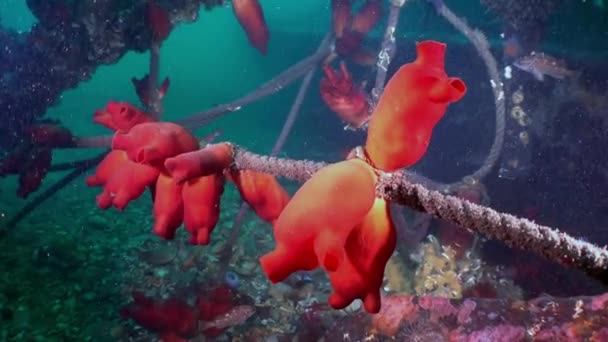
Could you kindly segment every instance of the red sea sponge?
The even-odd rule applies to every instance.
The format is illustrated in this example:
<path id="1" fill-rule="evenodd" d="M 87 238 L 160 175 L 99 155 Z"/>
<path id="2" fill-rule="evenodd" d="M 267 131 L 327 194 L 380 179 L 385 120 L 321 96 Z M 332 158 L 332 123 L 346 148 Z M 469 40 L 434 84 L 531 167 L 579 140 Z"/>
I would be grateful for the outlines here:
<path id="1" fill-rule="evenodd" d="M 22 198 L 26 198 L 30 193 L 37 190 L 40 186 L 44 178 L 51 166 L 52 156 L 51 148 L 35 148 L 30 151 L 28 156 L 29 158 L 24 161 L 26 163 L 20 165 L 17 195 Z"/>
<path id="2" fill-rule="evenodd" d="M 134 301 L 121 309 L 121 316 L 126 319 L 131 319 L 144 328 L 158 333 L 164 335 L 168 334 L 186 338 L 194 337 L 197 333 L 198 316 L 196 310 L 184 302 L 176 299 L 170 299 L 166 301 L 155 301 L 139 292 L 134 292 L 132 295 Z"/>
<path id="3" fill-rule="evenodd" d="M 378 21 L 382 14 L 382 0 L 367 0 L 361 7 L 356 15 L 352 17 L 351 29 L 352 31 L 365 34 L 372 30 L 376 25 Z"/>
<path id="4" fill-rule="evenodd" d="M 372 207 L 374 200 L 374 176 L 366 164 L 358 160 L 350 160 L 328 166 L 320 170 L 299 189 L 280 215 L 275 225 L 274 234 L 276 242 L 275 249 L 260 259 L 263 270 L 273 283 L 280 282 L 293 272 L 300 270 L 312 270 L 320 265 L 330 272 L 336 271 L 344 259 L 346 238 Z"/>
<path id="5" fill-rule="evenodd" d="M 386 336 L 393 337 L 398 333 L 401 323 L 405 321 L 414 321 L 418 313 L 418 306 L 413 301 L 414 296 L 389 296 L 383 298 L 383 304 L 380 312 L 372 316 L 372 327 L 380 333 Z"/>
<path id="6" fill-rule="evenodd" d="M 232 145 L 225 143 L 206 145 L 204 148 L 191 152 L 180 154 L 165 161 L 164 165 L 167 170 L 176 181 L 181 182 L 196 177 L 209 175 L 222 172 L 232 164 L 233 160 L 233 154 Z"/>
<path id="7" fill-rule="evenodd" d="M 331 0 L 332 18 L 332 25 L 334 33 L 337 39 L 341 38 L 344 32 L 350 24 L 351 18 L 351 9 L 352 5 L 350 0 Z"/>
<path id="8" fill-rule="evenodd" d="M 136 162 L 141 163 L 155 164 L 161 168 L 167 158 L 173 157 L 182 153 L 194 151 L 198 149 L 198 142 L 194 136 L 186 129 L 176 124 L 167 122 L 149 122 L 136 125 L 127 133 L 123 133 L 117 132 L 114 136 L 112 143 L 112 148 L 126 151 L 130 159 Z"/>
<path id="9" fill-rule="evenodd" d="M 234 170 L 229 173 L 230 180 L 234 182 L 238 189 L 242 199 L 253 209 L 260 218 L 274 225 L 274 223 L 289 201 L 290 196 L 277 181 L 275 177 L 269 174 L 257 172 L 249 170 Z"/>
<path id="10" fill-rule="evenodd" d="M 362 127 L 369 119 L 369 104 L 365 94 L 358 86 L 353 84 L 352 78 L 346 67 L 346 63 L 340 62 L 340 72 L 334 71 L 329 65 L 325 64 L 323 68 L 325 75 L 320 84 L 320 89 L 321 97 L 328 107 L 350 126 L 356 128 Z"/>
<path id="11" fill-rule="evenodd" d="M 326 271 L 333 289 L 329 299 L 329 304 L 336 309 L 344 308 L 357 298 L 363 299 L 365 309 L 369 312 L 377 312 L 380 308 L 380 291 L 385 265 L 394 250 L 396 238 L 387 203 L 383 199 L 375 198 L 375 187 L 376 177 L 371 166 L 357 158 L 330 165 L 320 170 L 300 188 L 282 212 L 275 224 L 274 234 L 277 243 L 275 249 L 260 259 L 262 268 L 270 280 L 275 283 L 281 281 L 293 272 L 300 270 L 311 270 L 320 266 Z"/>
<path id="12" fill-rule="evenodd" d="M 136 107 L 128 103 L 124 102 L 109 101 L 104 109 L 95 111 L 93 121 L 117 132 L 126 133 L 133 127 L 138 124 L 157 121 L 157 120 L 145 112 L 140 110 Z"/>
<path id="13" fill-rule="evenodd" d="M 413 62 L 402 66 L 389 81 L 381 98 L 371 118 L 365 148 L 370 158 L 376 167 L 385 171 L 392 171 L 413 165 L 423 156 L 428 147 L 433 128 L 444 114 L 449 103 L 457 101 L 463 97 L 466 91 L 466 87 L 463 81 L 457 78 L 448 78 L 444 70 L 444 60 L 446 45 L 432 41 L 417 43 L 418 58 Z"/>
<path id="14" fill-rule="evenodd" d="M 262 55 L 266 54 L 268 39 L 269 41 L 269 32 L 265 20 L 263 10 L 258 0 L 232 0 L 232 8 L 237 19 L 245 31 L 251 45 L 258 49 Z"/>
<path id="15" fill-rule="evenodd" d="M 154 223 L 153 232 L 157 235 L 165 239 L 173 239 L 177 228 L 182 224 L 184 212 L 184 206 L 182 196 L 182 192 L 183 184 L 179 184 L 166 173 L 162 171 L 158 177 L 155 188 L 154 209 Z"/>
<path id="16" fill-rule="evenodd" d="M 345 255 L 344 262 L 339 265 L 335 272 L 328 272 L 333 291 L 329 298 L 329 304 L 333 307 L 339 309 L 346 307 L 354 300 L 359 298 L 363 300 L 364 307 L 367 312 L 374 313 L 378 312 L 381 306 L 380 291 L 382 284 L 386 263 L 394 251 L 396 243 L 396 233 L 390 217 L 390 211 L 387 202 L 381 198 L 376 198 L 372 207 L 361 221 L 349 235 L 345 244 Z"/>
<path id="17" fill-rule="evenodd" d="M 128 159 L 126 152 L 118 150 L 115 150 L 110 152 L 98 166 L 94 175 L 86 178 L 86 182 L 88 186 L 104 186 L 103 191 L 97 197 L 97 203 L 100 208 L 106 209 L 113 205 L 119 210 L 123 210 L 131 200 L 138 198 L 145 190 L 149 186 L 154 184 L 160 171 L 154 167 L 133 162 Z"/>
<path id="18" fill-rule="evenodd" d="M 182 192 L 182 197 L 184 205 L 184 225 L 187 231 L 191 233 L 190 243 L 200 245 L 207 245 L 210 240 L 210 235 L 219 220 L 220 212 L 220 201 L 224 188 L 225 178 L 221 173 L 206 176 L 202 176 L 187 180 L 183 185 Z"/>
<path id="19" fill-rule="evenodd" d="M 30 135 L 31 141 L 34 145 L 46 148 L 69 147 L 73 146 L 74 142 L 74 138 L 70 130 L 60 125 L 44 123 L 40 123 L 31 126 L 26 129 L 26 133 Z"/>

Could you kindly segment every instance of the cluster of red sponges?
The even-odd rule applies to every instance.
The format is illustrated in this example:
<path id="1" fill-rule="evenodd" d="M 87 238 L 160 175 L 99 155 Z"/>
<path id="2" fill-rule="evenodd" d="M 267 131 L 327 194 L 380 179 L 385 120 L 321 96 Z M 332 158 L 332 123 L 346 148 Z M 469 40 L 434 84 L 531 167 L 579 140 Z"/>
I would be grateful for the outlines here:
<path id="1" fill-rule="evenodd" d="M 396 237 L 387 202 L 374 194 L 379 172 L 390 172 L 410 166 L 419 160 L 427 150 L 433 128 L 445 112 L 448 104 L 458 100 L 465 94 L 466 87 L 460 79 L 447 77 L 444 70 L 445 45 L 434 42 L 418 43 L 418 59 L 412 63 L 402 66 L 389 82 L 371 118 L 366 145 L 362 156 L 331 165 L 319 171 L 299 189 L 279 217 L 275 226 L 275 236 L 277 243 L 275 250 L 261 258 L 262 268 L 272 282 L 279 282 L 296 270 L 310 270 L 320 266 L 327 272 L 334 291 L 328 300 L 333 308 L 344 308 L 357 298 L 362 299 L 367 312 L 378 312 L 380 308 L 380 290 L 385 266 L 395 247 Z"/>
<path id="2" fill-rule="evenodd" d="M 196 140 L 186 129 L 172 123 L 156 122 L 142 112 L 137 112 L 127 105 L 110 103 L 106 111 L 96 114 L 96 121 L 116 130 L 112 146 L 113 150 L 99 166 L 96 175 L 86 181 L 91 185 L 102 185 L 105 189 L 98 198 L 99 207 L 106 208 L 112 205 L 122 210 L 129 201 L 139 196 L 148 186 L 154 194 L 155 233 L 165 238 L 172 238 L 177 228 L 183 223 L 192 236 L 191 243 L 209 244 L 209 236 L 218 219 L 220 199 L 226 177 L 236 185 L 242 197 L 261 218 L 273 224 L 276 248 L 261 258 L 262 269 L 272 282 L 279 282 L 294 272 L 322 267 L 329 276 L 333 291 L 328 301 L 333 308 L 344 308 L 356 299 L 362 299 L 367 312 L 378 312 L 380 308 L 380 290 L 385 266 L 395 247 L 396 237 L 387 202 L 374 194 L 379 175 L 413 165 L 424 155 L 429 144 L 433 128 L 444 114 L 449 103 L 460 100 L 467 88 L 459 78 L 448 78 L 444 70 L 445 45 L 430 41 L 417 44 L 418 58 L 412 63 L 402 66 L 389 82 L 371 118 L 366 145 L 350 159 L 322 168 L 296 192 L 292 200 L 272 175 L 229 169 L 233 160 L 231 144 L 214 144 L 200 149 Z"/>
<path id="3" fill-rule="evenodd" d="M 109 102 L 105 110 L 96 112 L 94 121 L 116 131 L 112 140 L 112 150 L 100 164 L 93 176 L 88 177 L 86 181 L 89 186 L 102 186 L 103 190 L 97 197 L 97 205 L 104 210 L 112 206 L 122 211 L 129 202 L 139 197 L 148 187 L 154 196 L 154 233 L 166 239 L 172 239 L 182 222 L 191 236 L 190 243 L 204 245 L 209 244 L 209 237 L 219 219 L 220 201 L 226 177 L 233 180 L 243 198 L 263 219 L 273 222 L 284 207 L 289 197 L 272 176 L 248 171 L 226 170 L 232 161 L 232 147 L 228 144 L 215 144 L 200 150 L 198 141 L 187 129 L 173 123 L 156 121 L 149 115 L 126 103 Z"/>

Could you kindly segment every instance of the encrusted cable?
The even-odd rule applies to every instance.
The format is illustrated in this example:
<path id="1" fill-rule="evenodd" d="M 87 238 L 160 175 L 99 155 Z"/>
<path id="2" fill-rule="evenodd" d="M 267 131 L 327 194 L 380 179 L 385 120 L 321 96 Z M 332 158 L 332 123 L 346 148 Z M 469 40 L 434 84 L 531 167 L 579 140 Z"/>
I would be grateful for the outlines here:
<path id="1" fill-rule="evenodd" d="M 323 167 L 329 164 L 322 162 L 318 162 L 306 160 L 297 160 L 274 157 L 266 156 L 253 153 L 239 147 L 234 146 L 234 162 L 233 167 L 243 170 L 247 169 L 265 173 L 271 174 L 277 177 L 281 177 L 303 182 L 307 181 L 313 174 Z"/>
<path id="2" fill-rule="evenodd" d="M 406 171 L 396 173 L 381 173 L 376 188 L 376 195 L 384 198 L 393 203 L 403 205 L 466 228 L 488 238 L 502 241 L 509 246 L 531 251 L 553 261 L 582 270 L 608 285 L 608 250 L 588 242 L 582 241 L 551 227 L 543 226 L 529 220 L 497 211 L 487 207 L 469 202 L 463 199 L 428 189 L 423 185 L 410 182 Z M 314 161 L 285 159 L 258 155 L 235 146 L 235 160 L 234 167 L 253 170 L 303 182 L 307 180 L 317 171 L 328 164 Z"/>

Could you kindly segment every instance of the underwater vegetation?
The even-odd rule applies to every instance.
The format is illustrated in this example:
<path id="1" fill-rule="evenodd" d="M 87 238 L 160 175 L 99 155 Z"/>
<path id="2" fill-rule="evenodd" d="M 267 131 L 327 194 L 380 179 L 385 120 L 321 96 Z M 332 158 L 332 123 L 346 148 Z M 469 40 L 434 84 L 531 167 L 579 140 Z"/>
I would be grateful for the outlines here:
<path id="1" fill-rule="evenodd" d="M 26 1 L 37 22 L 28 33 L 2 32 L 1 41 L 11 52 L 0 55 L 2 113 L 0 175 L 16 185 L 16 195 L 29 201 L 19 210 L 1 210 L 0 232 L 2 275 L 0 282 L 0 340 L 115 341 L 194 341 L 210 339 L 248 341 L 365 341 L 388 340 L 421 341 L 608 341 L 608 250 L 597 241 L 572 230 L 542 224 L 543 199 L 526 202 L 530 182 L 546 171 L 535 158 L 546 157 L 556 179 L 568 179 L 588 164 L 597 185 L 563 182 L 571 190 L 583 185 L 597 201 L 583 224 L 603 225 L 607 161 L 566 159 L 583 151 L 583 143 L 605 146 L 605 90 L 580 67 L 571 67 L 561 58 L 542 51 L 542 28 L 559 7 L 557 2 L 479 1 L 483 6 L 500 17 L 506 29 L 498 50 L 481 30 L 473 28 L 444 1 L 328 0 L 330 24 L 316 51 L 238 99 L 180 119 L 169 120 L 163 106 L 167 97 L 176 96 L 174 79 L 161 77 L 161 49 L 180 23 L 196 21 L 201 10 L 220 11 L 230 8 L 254 52 L 267 59 L 274 47 L 266 3 L 256 0 L 208 1 L 76 1 Z M 142 78 L 128 76 L 140 104 L 109 97 L 104 108 L 95 109 L 91 121 L 110 132 L 100 135 L 81 135 L 59 121 L 41 117 L 67 90 L 90 78 L 99 65 L 116 63 L 127 51 L 149 52 L 149 71 Z M 475 133 L 489 137 L 489 152 L 464 176 L 453 182 L 438 181 L 424 174 L 425 157 L 436 150 L 433 144 L 446 131 L 445 121 L 458 127 L 445 113 L 477 104 L 493 110 L 493 128 L 478 126 Z M 279 135 L 268 154 L 253 153 L 246 142 L 222 141 L 228 126 L 200 135 L 200 129 L 255 102 L 275 94 L 297 81 L 301 82 Z M 314 93 L 323 109 L 346 126 L 335 137 L 347 150 L 310 156 L 304 160 L 287 158 L 285 147 L 308 93 Z M 420 39 L 407 52 L 401 47 L 400 20 L 415 5 L 449 24 L 467 44 Z M 57 150 L 98 149 L 87 158 L 56 162 Z M 90 190 L 74 190 L 59 201 L 47 201 L 77 181 L 97 191 L 94 209 Z M 568 125 L 568 118 L 581 107 L 593 114 L 582 124 Z M 461 62 L 476 57 L 478 65 L 449 62 L 462 52 Z M 571 144 L 582 131 L 589 136 L 579 145 Z M 70 216 L 62 225 L 47 217 Z M 53 172 L 68 171 L 58 179 Z M 312 83 L 319 68 L 321 79 Z M 557 152 L 563 159 L 548 158 Z M 463 71 L 472 69 L 476 78 Z"/>

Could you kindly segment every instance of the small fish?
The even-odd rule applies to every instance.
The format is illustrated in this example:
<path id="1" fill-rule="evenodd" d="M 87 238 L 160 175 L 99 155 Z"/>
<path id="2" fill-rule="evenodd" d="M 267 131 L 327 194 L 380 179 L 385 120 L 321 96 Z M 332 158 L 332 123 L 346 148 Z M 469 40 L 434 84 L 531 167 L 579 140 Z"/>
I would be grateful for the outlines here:
<path id="1" fill-rule="evenodd" d="M 233 308 L 227 313 L 216 318 L 211 321 L 201 322 L 199 324 L 199 331 L 203 331 L 214 328 L 219 330 L 242 324 L 248 319 L 255 313 L 255 307 L 248 305 L 240 305 Z"/>
<path id="2" fill-rule="evenodd" d="M 564 62 L 543 53 L 538 53 L 532 52 L 530 55 L 519 58 L 512 64 L 516 67 L 522 70 L 530 73 L 539 81 L 543 81 L 545 75 L 558 79 L 562 79 L 574 76 L 575 72 L 567 68 Z"/>

